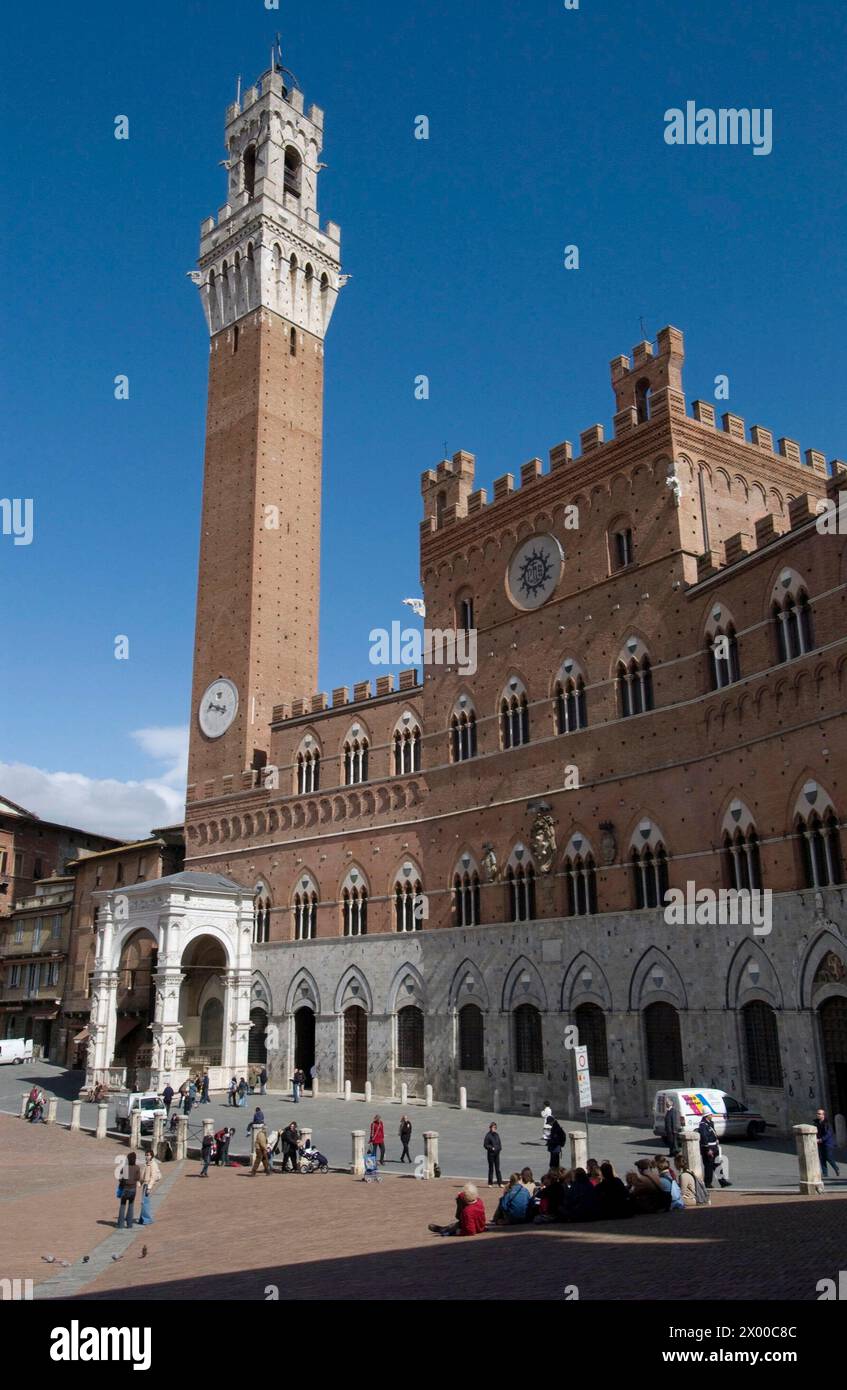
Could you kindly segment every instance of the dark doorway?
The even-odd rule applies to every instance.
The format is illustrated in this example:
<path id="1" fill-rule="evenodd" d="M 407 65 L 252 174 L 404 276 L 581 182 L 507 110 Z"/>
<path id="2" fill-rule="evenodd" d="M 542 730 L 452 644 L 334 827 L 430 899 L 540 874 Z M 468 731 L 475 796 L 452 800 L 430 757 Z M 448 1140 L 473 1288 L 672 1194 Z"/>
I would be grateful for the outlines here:
<path id="1" fill-rule="evenodd" d="M 363 1092 L 367 1078 L 367 1014 L 361 1006 L 355 1005 L 345 1011 L 344 1020 L 344 1075 L 342 1080 L 350 1080 L 352 1091 Z"/>
<path id="2" fill-rule="evenodd" d="M 251 1027 L 248 1039 L 248 1063 L 262 1066 L 267 1063 L 267 1053 L 266 1038 L 268 1019 L 267 1013 L 264 1008 L 256 1007 L 251 1009 L 250 1016 Z"/>
<path id="3" fill-rule="evenodd" d="M 307 1084 L 311 1083 L 310 1071 L 315 1061 L 315 1015 L 309 1007 L 302 1007 L 295 1012 L 295 1052 L 294 1056 L 295 1066 L 303 1071 L 307 1079 Z"/>
<path id="4" fill-rule="evenodd" d="M 821 1027 L 821 1035 L 828 1094 L 828 1110 L 831 1119 L 837 1112 L 847 1116 L 847 999 L 837 996 L 825 1000 L 818 1010 Z"/>

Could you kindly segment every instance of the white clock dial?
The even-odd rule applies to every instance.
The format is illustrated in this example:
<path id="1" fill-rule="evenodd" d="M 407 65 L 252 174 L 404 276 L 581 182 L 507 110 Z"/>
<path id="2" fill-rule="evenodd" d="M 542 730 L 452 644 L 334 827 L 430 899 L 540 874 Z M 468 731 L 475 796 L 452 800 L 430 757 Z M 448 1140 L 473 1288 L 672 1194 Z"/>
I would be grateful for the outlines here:
<path id="1" fill-rule="evenodd" d="M 208 737 L 214 739 L 224 734 L 235 718 L 238 708 L 238 689 L 230 679 L 221 677 L 209 685 L 201 698 L 198 710 L 198 722 L 203 733 Z"/>

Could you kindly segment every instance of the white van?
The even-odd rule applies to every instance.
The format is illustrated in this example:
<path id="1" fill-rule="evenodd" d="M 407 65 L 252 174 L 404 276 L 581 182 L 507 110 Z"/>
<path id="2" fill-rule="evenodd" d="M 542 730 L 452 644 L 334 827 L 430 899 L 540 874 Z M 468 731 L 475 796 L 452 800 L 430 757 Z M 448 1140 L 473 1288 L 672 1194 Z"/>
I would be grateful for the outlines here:
<path id="1" fill-rule="evenodd" d="M 116 1116 L 116 1128 L 126 1133 L 130 1132 L 132 1115 L 135 1110 L 141 1110 L 141 1133 L 152 1133 L 154 1117 L 159 1114 L 164 1120 L 167 1114 L 165 1104 L 156 1092 L 130 1093 L 117 1097 Z"/>
<path id="2" fill-rule="evenodd" d="M 17 1064 L 33 1060 L 33 1040 L 18 1039 L 6 1039 L 0 1040 L 0 1064 L 12 1063 Z"/>
<path id="3" fill-rule="evenodd" d="M 677 1131 L 696 1132 L 704 1115 L 711 1117 L 718 1138 L 746 1137 L 753 1139 L 760 1137 L 766 1129 L 766 1122 L 760 1113 L 752 1110 L 732 1096 L 718 1089 L 693 1087 L 684 1089 L 665 1090 L 656 1093 L 653 1110 L 653 1133 L 663 1138 L 667 1101 L 672 1100 L 676 1114 Z"/>

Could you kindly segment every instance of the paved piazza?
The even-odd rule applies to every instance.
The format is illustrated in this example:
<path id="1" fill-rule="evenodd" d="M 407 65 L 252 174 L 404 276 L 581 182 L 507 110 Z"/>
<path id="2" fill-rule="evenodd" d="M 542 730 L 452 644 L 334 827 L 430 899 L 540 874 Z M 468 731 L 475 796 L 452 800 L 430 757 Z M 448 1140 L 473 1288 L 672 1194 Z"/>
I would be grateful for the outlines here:
<path id="1" fill-rule="evenodd" d="M 417 1135 L 430 1126 L 440 1134 L 445 1176 L 425 1183 L 399 1167 L 391 1140 L 400 1106 L 381 1104 L 390 1144 L 383 1183 L 368 1185 L 345 1173 L 251 1177 L 245 1166 L 211 1170 L 209 1181 L 200 1181 L 198 1160 L 163 1165 L 163 1182 L 154 1203 L 155 1223 L 128 1233 L 115 1231 L 114 1164 L 126 1151 L 126 1140 L 111 1134 L 103 1141 L 56 1126 L 30 1126 L 8 1113 L 0 1114 L 5 1179 L 0 1200 L 0 1267 L 13 1277 L 34 1280 L 36 1299 L 326 1299 L 504 1298 L 564 1299 L 566 1287 L 576 1286 L 581 1300 L 817 1299 L 816 1284 L 843 1266 L 847 1183 L 832 1183 L 821 1198 L 801 1198 L 796 1192 L 796 1162 L 784 1144 L 732 1145 L 731 1160 L 737 1187 L 714 1193 L 712 1207 L 619 1222 L 491 1232 L 473 1241 L 442 1241 L 427 1231 L 429 1221 L 450 1220 L 460 1176 L 481 1177 L 481 1137 L 488 1115 L 439 1107 L 409 1109 Z M 312 1126 L 321 1146 L 340 1168 L 349 1160 L 349 1129 L 363 1126 L 371 1111 L 361 1101 L 305 1100 L 294 1110 L 289 1100 L 270 1095 L 263 1102 L 270 1123 L 293 1117 Z M 596 1125 L 591 1150 L 622 1167 L 660 1146 L 643 1131 Z M 537 1122 L 527 1117 L 503 1115 L 504 1170 L 526 1163 L 542 1170 Z M 67 1094 L 78 1078 L 41 1065 L 30 1072 L 49 1092 Z M 13 1068 L 0 1072 L 0 1107 L 7 1111 L 22 1085 Z M 239 1151 L 246 1151 L 245 1127 L 251 1108 L 237 1111 Z M 743 1191 L 757 1171 L 772 1193 Z M 215 1104 L 202 1110 L 222 1120 L 228 1107 Z M 489 1216 L 493 1211 L 492 1193 L 481 1188 Z"/>

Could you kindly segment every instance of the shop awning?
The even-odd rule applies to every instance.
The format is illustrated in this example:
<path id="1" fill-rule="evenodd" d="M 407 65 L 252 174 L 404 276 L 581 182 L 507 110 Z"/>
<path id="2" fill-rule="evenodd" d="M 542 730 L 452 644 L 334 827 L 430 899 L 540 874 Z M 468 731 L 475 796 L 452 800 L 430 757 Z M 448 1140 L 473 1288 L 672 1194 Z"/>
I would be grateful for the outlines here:
<path id="1" fill-rule="evenodd" d="M 89 1041 L 91 1036 L 89 1030 L 86 1028 L 73 1037 L 72 1042 L 76 1044 Z"/>
<path id="2" fill-rule="evenodd" d="M 58 1009 L 51 1011 L 34 1012 L 32 1016 L 34 1020 L 50 1021 L 55 1020 L 58 1016 Z"/>

